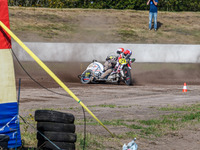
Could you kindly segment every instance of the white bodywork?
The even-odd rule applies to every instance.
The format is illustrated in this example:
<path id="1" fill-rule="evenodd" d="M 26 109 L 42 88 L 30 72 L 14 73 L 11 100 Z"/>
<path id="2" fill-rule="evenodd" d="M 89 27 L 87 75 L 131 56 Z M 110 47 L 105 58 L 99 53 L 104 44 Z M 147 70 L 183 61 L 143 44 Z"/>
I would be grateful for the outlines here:
<path id="1" fill-rule="evenodd" d="M 94 62 L 92 63 L 88 66 L 86 70 L 90 70 L 88 69 L 93 70 L 91 71 L 95 74 L 97 74 L 101 73 L 101 75 L 104 69 L 103 65 L 101 63 L 97 62 Z"/>

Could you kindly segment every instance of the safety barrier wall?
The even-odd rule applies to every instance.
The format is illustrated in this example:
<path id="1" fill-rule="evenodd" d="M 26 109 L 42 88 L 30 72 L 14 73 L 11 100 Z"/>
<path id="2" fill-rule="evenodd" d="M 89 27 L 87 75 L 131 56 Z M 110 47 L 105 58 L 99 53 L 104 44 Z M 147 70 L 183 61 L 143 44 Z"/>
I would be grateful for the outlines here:
<path id="1" fill-rule="evenodd" d="M 135 62 L 145 62 L 178 63 L 200 63 L 200 45 L 186 45 L 164 44 L 126 44 L 104 43 L 44 43 L 28 42 L 24 42 L 41 60 L 46 61 L 55 61 L 59 62 L 74 61 L 89 62 L 94 59 L 100 61 L 104 61 L 108 54 L 115 54 L 116 49 L 122 47 L 126 49 L 132 49 L 133 53 L 132 57 L 135 57 L 137 61 Z M 16 54 L 21 61 L 34 61 L 27 53 L 26 54 L 18 44 L 13 42 L 12 46 Z"/>

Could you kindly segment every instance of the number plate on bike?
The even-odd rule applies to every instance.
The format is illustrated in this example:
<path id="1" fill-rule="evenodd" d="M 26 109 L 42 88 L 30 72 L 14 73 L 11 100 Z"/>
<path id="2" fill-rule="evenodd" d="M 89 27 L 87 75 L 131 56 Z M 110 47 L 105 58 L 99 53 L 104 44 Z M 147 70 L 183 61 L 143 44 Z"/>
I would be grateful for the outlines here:
<path id="1" fill-rule="evenodd" d="M 125 58 L 121 58 L 120 60 L 119 58 L 119 63 L 122 64 L 126 64 L 127 63 Z"/>
<path id="2" fill-rule="evenodd" d="M 91 73 L 90 72 L 86 72 L 88 73 L 85 73 L 85 77 L 89 77 Z"/>

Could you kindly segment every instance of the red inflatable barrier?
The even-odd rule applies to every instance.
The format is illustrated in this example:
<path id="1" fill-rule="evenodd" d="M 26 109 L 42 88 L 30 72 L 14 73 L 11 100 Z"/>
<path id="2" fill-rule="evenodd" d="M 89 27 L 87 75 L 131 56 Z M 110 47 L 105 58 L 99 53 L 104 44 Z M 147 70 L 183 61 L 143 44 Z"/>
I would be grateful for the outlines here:
<path id="1" fill-rule="evenodd" d="M 0 21 L 2 21 L 10 30 L 9 20 L 8 5 L 8 0 L 0 0 Z M 0 49 L 10 49 L 11 47 L 11 36 L 6 33 L 2 28 L 1 26 L 0 28 Z"/>

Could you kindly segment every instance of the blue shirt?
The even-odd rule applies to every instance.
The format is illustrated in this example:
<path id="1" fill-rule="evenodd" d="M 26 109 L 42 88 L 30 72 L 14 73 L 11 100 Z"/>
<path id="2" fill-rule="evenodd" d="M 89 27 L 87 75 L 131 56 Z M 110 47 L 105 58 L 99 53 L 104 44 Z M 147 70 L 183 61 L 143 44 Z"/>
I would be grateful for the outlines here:
<path id="1" fill-rule="evenodd" d="M 157 6 L 154 4 L 152 0 L 150 2 L 150 12 L 157 12 Z M 158 3 L 158 0 L 154 0 L 154 1 Z"/>

